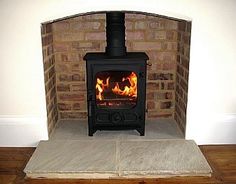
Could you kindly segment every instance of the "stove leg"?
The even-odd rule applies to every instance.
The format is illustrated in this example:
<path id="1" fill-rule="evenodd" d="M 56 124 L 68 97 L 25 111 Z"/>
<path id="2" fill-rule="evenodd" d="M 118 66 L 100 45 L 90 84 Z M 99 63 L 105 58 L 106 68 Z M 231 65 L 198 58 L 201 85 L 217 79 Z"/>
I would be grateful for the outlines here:
<path id="1" fill-rule="evenodd" d="M 140 136 L 144 136 L 145 134 L 145 128 L 138 128 L 137 130 L 140 134 Z"/>
<path id="2" fill-rule="evenodd" d="M 93 136 L 93 133 L 89 132 L 89 136 Z"/>
<path id="3" fill-rule="evenodd" d="M 93 135 L 95 131 L 91 129 L 89 129 L 89 133 L 88 131 L 89 136 L 93 136 Z"/>

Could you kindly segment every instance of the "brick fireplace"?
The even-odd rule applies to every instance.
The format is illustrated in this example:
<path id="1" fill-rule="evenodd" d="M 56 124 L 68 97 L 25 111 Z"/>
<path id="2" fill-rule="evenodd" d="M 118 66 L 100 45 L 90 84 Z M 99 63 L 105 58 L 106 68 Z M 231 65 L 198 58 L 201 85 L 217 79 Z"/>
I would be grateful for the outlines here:
<path id="1" fill-rule="evenodd" d="M 149 64 L 147 67 L 147 85 L 146 106 L 147 110 L 146 119 L 165 118 L 174 118 L 184 134 L 186 126 L 186 114 L 188 86 L 189 60 L 191 22 L 156 15 L 137 12 L 126 12 L 125 20 L 126 28 L 126 46 L 128 52 L 145 52 L 149 57 Z M 86 64 L 83 60 L 84 55 L 88 52 L 104 52 L 106 46 L 105 23 L 105 12 L 98 12 L 96 13 L 91 13 L 69 17 L 42 24 L 42 42 L 45 83 L 46 99 L 48 119 L 48 130 L 50 135 L 59 119 L 87 119 L 86 78 Z"/>

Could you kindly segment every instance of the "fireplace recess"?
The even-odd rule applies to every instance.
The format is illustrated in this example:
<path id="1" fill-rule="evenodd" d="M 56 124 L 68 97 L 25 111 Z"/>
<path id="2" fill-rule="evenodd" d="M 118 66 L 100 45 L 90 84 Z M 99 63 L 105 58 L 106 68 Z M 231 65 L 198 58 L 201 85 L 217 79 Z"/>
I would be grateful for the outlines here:
<path id="1" fill-rule="evenodd" d="M 106 31 L 107 45 L 105 53 L 88 53 L 84 56 L 84 60 L 86 60 L 87 78 L 87 99 L 89 136 L 91 136 L 98 130 L 121 130 L 136 129 L 142 137 L 145 132 L 145 112 L 146 90 L 146 68 L 148 57 L 144 52 L 126 52 L 125 39 L 125 14 L 121 12 L 106 12 Z"/>

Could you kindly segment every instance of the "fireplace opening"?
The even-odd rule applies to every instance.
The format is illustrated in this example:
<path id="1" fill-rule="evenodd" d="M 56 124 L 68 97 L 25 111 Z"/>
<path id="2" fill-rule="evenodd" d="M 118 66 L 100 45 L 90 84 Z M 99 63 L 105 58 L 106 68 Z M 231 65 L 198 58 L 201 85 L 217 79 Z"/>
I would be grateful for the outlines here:
<path id="1" fill-rule="evenodd" d="M 186 128 L 186 114 L 188 90 L 189 63 L 190 53 L 191 22 L 183 20 L 143 12 L 123 11 L 120 13 L 125 13 L 124 18 L 124 22 L 125 26 L 119 26 L 118 33 L 106 35 L 107 29 L 117 28 L 114 23 L 107 27 L 107 12 L 89 12 L 42 23 L 41 29 L 42 37 L 42 46 L 46 99 L 46 104 L 49 136 L 52 132 L 59 120 L 69 120 L 84 121 L 90 119 L 89 112 L 92 111 L 96 112 L 94 120 L 98 120 L 97 124 L 105 126 L 106 122 L 110 121 L 117 125 L 118 130 L 118 124 L 130 124 L 140 118 L 146 118 L 147 121 L 158 121 L 161 119 L 169 119 L 178 125 L 184 135 Z M 122 96 L 118 94 L 114 94 L 112 90 L 114 83 L 118 82 L 120 90 L 124 90 L 123 85 L 130 85 L 127 80 L 122 82 L 122 78 L 129 76 L 133 71 L 137 77 L 137 98 L 129 96 Z M 96 83 L 98 78 L 105 81 L 108 76 L 113 79 L 113 84 L 109 82 L 110 88 L 110 93 L 105 90 L 105 94 L 104 101 L 97 99 Z M 103 102 L 109 99 L 119 99 L 120 103 L 110 103 L 111 106 L 106 107 Z M 115 19 L 118 25 L 123 25 L 123 19 L 117 19 L 118 14 L 116 17 L 108 17 L 110 23 Z M 144 115 L 139 116 L 140 112 L 131 111 L 136 109 L 142 104 L 144 107 Z M 89 63 L 84 62 L 83 58 L 86 53 L 100 53 L 100 56 L 91 54 L 87 58 Z M 131 54 L 134 52 L 143 52 L 147 54 L 149 59 L 148 63 L 152 66 L 146 66 L 147 57 L 144 55 Z M 89 76 L 93 82 L 87 86 L 87 67 L 89 67 Z M 88 103 L 92 103 L 96 110 L 87 108 Z M 141 98 L 146 98 L 146 102 L 138 103 Z M 123 77 L 117 77 L 115 72 L 120 72 Z M 122 98 L 126 98 L 126 104 L 123 103 Z M 90 102 L 91 95 L 87 96 L 87 92 L 93 95 Z M 115 38 L 107 42 L 107 38 Z M 146 96 L 142 93 L 146 89 Z"/>
<path id="2" fill-rule="evenodd" d="M 125 108 L 123 109 L 128 109 L 132 108 L 136 105 L 137 101 L 137 82 L 137 76 L 135 72 L 127 71 L 103 71 L 105 72 L 100 72 L 96 74 L 96 86 L 95 84 L 96 92 L 96 105 L 100 108 L 105 108 L 120 109 Z"/>

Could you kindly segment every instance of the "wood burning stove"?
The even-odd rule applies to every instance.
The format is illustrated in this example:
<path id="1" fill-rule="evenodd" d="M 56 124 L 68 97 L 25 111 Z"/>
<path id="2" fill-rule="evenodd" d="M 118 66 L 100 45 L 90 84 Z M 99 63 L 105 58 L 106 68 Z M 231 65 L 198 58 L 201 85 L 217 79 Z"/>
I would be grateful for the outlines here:
<path id="1" fill-rule="evenodd" d="M 110 12 L 106 14 L 106 27 L 107 45 L 105 53 L 88 53 L 84 56 L 84 60 L 86 60 L 87 78 L 87 96 L 88 118 L 89 136 L 92 136 L 96 130 L 120 130 L 135 129 L 142 135 L 144 135 L 145 129 L 145 109 L 146 87 L 146 64 L 148 57 L 145 53 L 139 52 L 126 52 L 125 41 L 125 28 L 124 23 L 125 15 L 121 12 Z"/>

